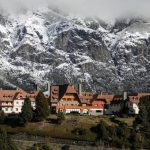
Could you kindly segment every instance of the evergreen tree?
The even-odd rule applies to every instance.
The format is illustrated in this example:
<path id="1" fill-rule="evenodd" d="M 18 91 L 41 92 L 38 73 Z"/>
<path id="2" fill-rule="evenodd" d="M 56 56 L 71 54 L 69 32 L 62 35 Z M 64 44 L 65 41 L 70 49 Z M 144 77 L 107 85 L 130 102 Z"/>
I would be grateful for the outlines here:
<path id="1" fill-rule="evenodd" d="M 48 102 L 42 92 L 39 92 L 36 98 L 36 106 L 35 115 L 35 119 L 38 121 L 40 121 L 47 118 L 49 114 L 50 110 L 49 111 L 49 106 Z"/>
<path id="2" fill-rule="evenodd" d="M 98 126 L 99 138 L 103 140 L 106 140 L 108 138 L 109 134 L 107 128 L 107 126 L 105 122 L 101 121 L 101 122 Z"/>
<path id="3" fill-rule="evenodd" d="M 57 119 L 58 124 L 60 124 L 65 120 L 65 116 L 63 112 L 59 111 L 58 110 Z"/>
<path id="4" fill-rule="evenodd" d="M 138 117 L 137 115 L 136 119 L 134 123 L 138 124 L 142 124 L 144 126 L 150 126 L 150 116 L 149 118 L 150 114 L 150 96 L 144 96 L 146 97 L 142 97 L 140 100 L 139 107 L 140 111 Z"/>
<path id="5" fill-rule="evenodd" d="M 33 113 L 30 99 L 28 98 L 27 97 L 24 101 L 24 106 L 23 104 L 22 109 L 21 118 L 26 122 L 30 122 L 31 121 L 33 117 Z"/>
<path id="6" fill-rule="evenodd" d="M 5 121 L 5 116 L 6 118 L 4 111 L 0 111 L 0 124 L 3 124 Z"/>
<path id="7" fill-rule="evenodd" d="M 16 146 L 7 135 L 6 131 L 2 128 L 0 128 L 0 150 L 18 150 L 18 148 Z"/>

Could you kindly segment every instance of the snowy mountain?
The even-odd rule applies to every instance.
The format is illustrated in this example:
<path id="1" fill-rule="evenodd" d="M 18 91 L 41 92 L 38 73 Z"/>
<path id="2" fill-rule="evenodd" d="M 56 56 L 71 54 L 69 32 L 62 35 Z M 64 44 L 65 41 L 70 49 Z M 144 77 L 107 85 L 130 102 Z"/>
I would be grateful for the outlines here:
<path id="1" fill-rule="evenodd" d="M 42 89 L 48 82 L 57 84 L 69 83 L 76 84 L 80 82 L 82 83 L 84 88 L 94 91 L 103 91 L 111 92 L 127 90 L 128 91 L 143 91 L 148 90 L 150 83 L 150 23 L 141 19 L 126 19 L 117 21 L 114 25 L 109 25 L 98 19 L 87 18 L 83 19 L 76 17 L 64 15 L 65 14 L 49 9 L 43 9 L 34 12 L 30 11 L 21 14 L 3 15 L 0 16 L 0 85 L 3 87 L 9 86 L 13 87 L 16 86 L 25 88 L 29 87 L 34 89 L 34 84 L 38 84 Z"/>

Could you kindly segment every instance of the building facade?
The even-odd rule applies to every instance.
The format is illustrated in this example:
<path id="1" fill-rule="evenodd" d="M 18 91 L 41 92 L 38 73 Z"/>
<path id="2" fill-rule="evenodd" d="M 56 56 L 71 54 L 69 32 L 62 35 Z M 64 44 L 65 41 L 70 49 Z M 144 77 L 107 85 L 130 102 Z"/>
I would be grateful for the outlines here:
<path id="1" fill-rule="evenodd" d="M 95 115 L 103 115 L 104 110 L 104 106 L 101 101 L 97 101 L 96 99 L 93 99 L 93 94 L 89 92 L 82 92 L 81 89 L 80 85 L 78 90 L 77 91 L 73 85 L 65 84 L 67 85 L 52 85 L 50 89 L 50 104 L 52 111 L 58 113 L 58 111 L 61 111 L 65 113 L 66 114 L 75 113 L 80 114 Z"/>
<path id="2" fill-rule="evenodd" d="M 78 89 L 77 91 L 73 85 L 66 84 L 64 85 L 51 85 L 50 90 L 50 103 L 51 109 L 54 113 L 58 113 L 58 111 L 62 111 L 67 114 L 74 113 L 92 115 L 102 115 L 106 114 L 107 115 L 111 115 L 125 113 L 135 115 L 139 113 L 139 106 L 140 98 L 144 96 L 150 96 L 150 93 L 140 93 L 132 94 L 128 95 L 126 91 L 121 95 L 110 94 L 104 93 L 98 94 L 94 94 L 90 92 L 83 92 L 80 84 Z"/>
<path id="3" fill-rule="evenodd" d="M 9 114 L 13 113 L 17 114 L 21 113 L 25 98 L 27 98 L 27 97 L 31 100 L 31 104 L 34 110 L 35 108 L 35 99 L 38 93 L 39 92 L 33 92 L 29 93 L 24 91 L 25 90 L 19 89 L 15 89 L 17 90 L 0 90 L 0 108 L 5 114 Z"/>

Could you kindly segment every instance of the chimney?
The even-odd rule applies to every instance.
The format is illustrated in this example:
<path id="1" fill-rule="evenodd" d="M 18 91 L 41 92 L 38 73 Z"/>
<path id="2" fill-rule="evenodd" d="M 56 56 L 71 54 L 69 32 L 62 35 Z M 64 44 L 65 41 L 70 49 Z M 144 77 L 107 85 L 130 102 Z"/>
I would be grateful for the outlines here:
<path id="1" fill-rule="evenodd" d="M 16 90 L 19 91 L 21 89 L 17 87 L 16 86 Z"/>
<path id="2" fill-rule="evenodd" d="M 82 84 L 79 84 L 78 87 L 79 96 L 82 96 Z"/>
<path id="3" fill-rule="evenodd" d="M 48 97 L 50 97 L 50 89 L 51 87 L 50 82 L 48 82 L 47 87 L 48 93 Z"/>
<path id="4" fill-rule="evenodd" d="M 127 100 L 127 92 L 124 92 L 123 95 L 123 100 Z"/>
<path id="5" fill-rule="evenodd" d="M 37 83 L 36 85 L 36 91 L 40 91 L 40 89 Z"/>

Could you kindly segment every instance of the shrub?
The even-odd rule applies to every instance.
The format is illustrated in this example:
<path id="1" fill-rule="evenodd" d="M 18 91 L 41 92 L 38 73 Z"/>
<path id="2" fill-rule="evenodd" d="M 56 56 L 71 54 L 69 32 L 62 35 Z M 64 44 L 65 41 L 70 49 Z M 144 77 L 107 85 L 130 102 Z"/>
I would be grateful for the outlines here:
<path id="1" fill-rule="evenodd" d="M 57 123 L 59 124 L 63 124 L 61 123 L 65 120 L 65 116 L 63 112 L 59 111 L 58 110 L 57 119 Z"/>
<path id="2" fill-rule="evenodd" d="M 48 144 L 40 143 L 36 144 L 33 145 L 33 146 L 26 150 L 52 150 Z"/>
<path id="3" fill-rule="evenodd" d="M 70 148 L 70 146 L 68 145 L 64 145 L 63 147 L 62 145 L 62 150 L 69 150 Z"/>
<path id="4" fill-rule="evenodd" d="M 72 133 L 76 135 L 85 135 L 86 133 L 86 129 L 81 128 L 77 128 L 73 130 L 72 129 Z"/>

